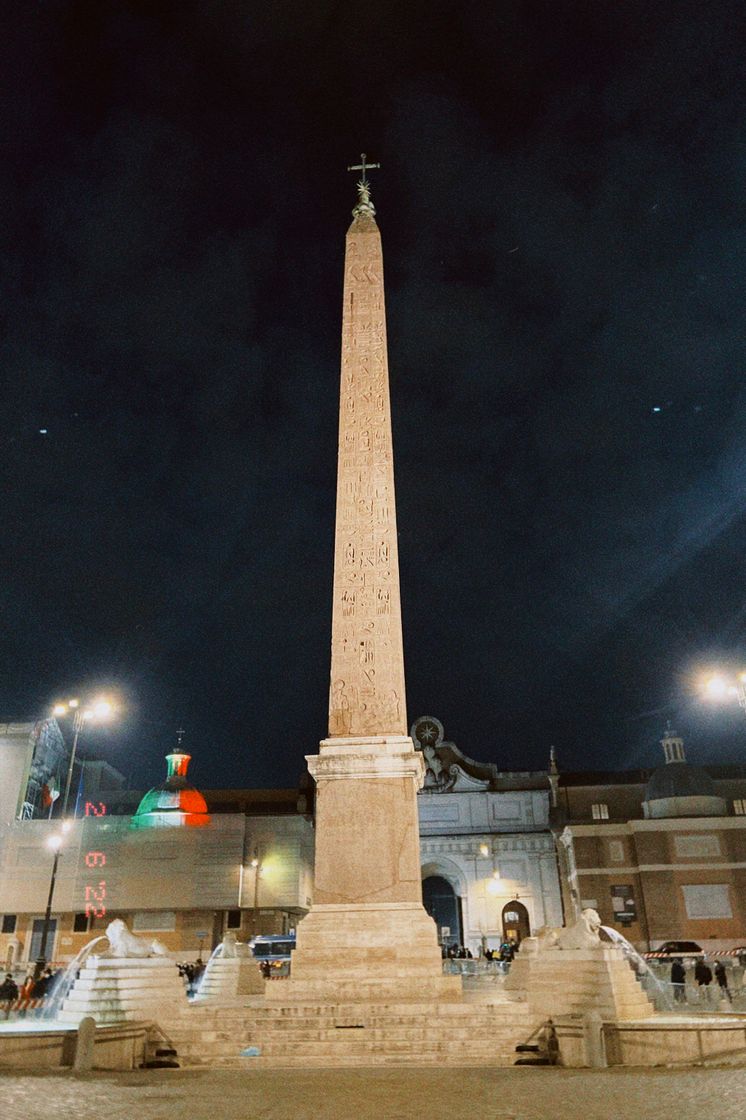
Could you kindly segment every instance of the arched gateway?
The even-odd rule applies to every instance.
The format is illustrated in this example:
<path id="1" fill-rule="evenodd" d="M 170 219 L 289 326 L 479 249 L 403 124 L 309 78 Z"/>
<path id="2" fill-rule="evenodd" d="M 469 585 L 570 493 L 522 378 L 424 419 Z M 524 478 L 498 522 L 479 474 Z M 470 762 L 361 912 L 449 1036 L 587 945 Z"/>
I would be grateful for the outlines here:
<path id="1" fill-rule="evenodd" d="M 423 904 L 426 911 L 435 921 L 440 942 L 445 945 L 462 944 L 462 929 L 460 900 L 450 882 L 440 875 L 429 875 L 422 881 Z"/>

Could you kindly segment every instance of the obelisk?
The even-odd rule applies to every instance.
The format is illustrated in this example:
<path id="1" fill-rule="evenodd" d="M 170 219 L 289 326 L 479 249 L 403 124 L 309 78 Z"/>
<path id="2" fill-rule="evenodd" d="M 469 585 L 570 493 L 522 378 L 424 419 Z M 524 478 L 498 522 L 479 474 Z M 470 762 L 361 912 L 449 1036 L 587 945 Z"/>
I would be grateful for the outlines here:
<path id="1" fill-rule="evenodd" d="M 457 998 L 461 986 L 456 978 L 444 976 L 435 925 L 422 906 L 416 794 L 424 779 L 424 763 L 407 734 L 382 251 L 366 170 L 372 166 L 362 157 L 358 196 L 346 241 L 343 318 L 329 718 L 329 737 L 321 742 L 318 755 L 306 757 L 316 783 L 315 878 L 313 906 L 299 926 L 290 982 L 282 985 L 285 996 L 326 1000 Z"/>

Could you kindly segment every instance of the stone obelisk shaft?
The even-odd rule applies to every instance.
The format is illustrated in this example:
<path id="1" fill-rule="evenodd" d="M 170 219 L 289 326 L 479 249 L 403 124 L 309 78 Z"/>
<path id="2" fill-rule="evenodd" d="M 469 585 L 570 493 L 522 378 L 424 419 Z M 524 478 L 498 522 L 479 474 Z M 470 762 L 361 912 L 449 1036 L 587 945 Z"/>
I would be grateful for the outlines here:
<path id="1" fill-rule="evenodd" d="M 346 238 L 342 348 L 329 721 L 329 737 L 407 734 L 392 442 L 381 239 L 373 214 L 363 207 L 355 216 Z"/>
<path id="2" fill-rule="evenodd" d="M 283 1000 L 390 1000 L 458 997 L 456 978 L 443 976 L 435 925 L 422 906 L 417 797 L 424 778 L 424 759 L 407 736 L 381 242 L 364 173 L 346 244 L 329 730 L 316 755 L 305 756 L 316 785 L 314 884 L 313 906 L 299 925 L 291 978 L 282 984 Z"/>

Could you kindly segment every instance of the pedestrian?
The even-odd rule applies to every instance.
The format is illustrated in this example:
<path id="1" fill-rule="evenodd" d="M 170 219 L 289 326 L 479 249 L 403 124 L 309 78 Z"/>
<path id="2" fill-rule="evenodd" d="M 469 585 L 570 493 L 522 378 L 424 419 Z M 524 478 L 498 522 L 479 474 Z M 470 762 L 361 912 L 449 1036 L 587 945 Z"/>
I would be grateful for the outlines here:
<path id="1" fill-rule="evenodd" d="M 190 979 L 192 994 L 196 996 L 198 994 L 202 978 L 206 967 L 201 957 L 198 957 L 194 962 Z"/>
<path id="2" fill-rule="evenodd" d="M 675 1002 L 680 1003 L 686 1002 L 686 992 L 685 988 L 686 976 L 686 972 L 681 958 L 675 958 L 672 963 L 670 977 L 673 993 L 673 998 Z"/>
<path id="3" fill-rule="evenodd" d="M 34 1000 L 43 1000 L 49 993 L 52 980 L 52 970 L 48 967 L 39 978 L 36 982 L 33 992 Z"/>
<path id="4" fill-rule="evenodd" d="M 507 963 L 511 963 L 513 961 L 515 953 L 515 948 L 513 943 L 508 938 L 501 944 L 500 955 L 500 960 Z"/>
<path id="5" fill-rule="evenodd" d="M 25 977 L 19 993 L 19 1016 L 24 1017 L 27 1009 L 33 997 L 35 986 L 34 976 L 30 974 Z"/>
<path id="6" fill-rule="evenodd" d="M 695 965 L 694 974 L 695 982 L 700 990 L 700 995 L 704 1002 L 710 1003 L 710 990 L 709 985 L 711 984 L 713 977 L 712 971 L 707 963 L 705 959 L 699 959 Z"/>
<path id="7" fill-rule="evenodd" d="M 722 961 L 718 960 L 715 965 L 714 970 L 714 975 L 721 991 L 721 996 L 727 998 L 728 1002 L 732 1004 L 732 996 L 729 989 L 727 972 Z"/>
<path id="8" fill-rule="evenodd" d="M 19 994 L 18 986 L 13 979 L 12 974 L 8 972 L 0 988 L 0 1005 L 4 1006 L 6 1020 L 9 1017 L 10 1011 L 13 1005 L 18 998 Z"/>

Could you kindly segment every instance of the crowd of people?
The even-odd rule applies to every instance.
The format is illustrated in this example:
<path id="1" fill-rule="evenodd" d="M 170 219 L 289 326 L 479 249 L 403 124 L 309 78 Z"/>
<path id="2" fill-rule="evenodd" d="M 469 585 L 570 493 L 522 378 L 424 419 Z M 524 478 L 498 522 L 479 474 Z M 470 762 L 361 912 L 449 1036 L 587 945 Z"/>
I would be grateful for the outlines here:
<path id="1" fill-rule="evenodd" d="M 715 961 L 714 971 L 704 957 L 696 961 L 693 972 L 694 983 L 698 991 L 700 1001 L 704 1003 L 711 1003 L 711 987 L 714 978 L 719 990 L 719 997 L 731 1003 L 733 999 L 729 984 L 727 971 L 722 960 Z M 683 1003 L 687 1001 L 686 988 L 687 973 L 682 959 L 677 957 L 672 961 L 670 976 L 674 1002 Z"/>
<path id="2" fill-rule="evenodd" d="M 35 980 L 33 974 L 28 974 L 20 985 L 14 980 L 12 973 L 8 972 L 3 982 L 0 986 L 0 1011 L 4 1012 L 6 1020 L 12 1011 L 17 1012 L 21 1018 L 29 1011 L 41 1011 L 53 990 L 60 971 L 47 967 L 39 978 Z"/>
<path id="3" fill-rule="evenodd" d="M 490 961 L 509 963 L 513 960 L 518 947 L 515 943 L 506 939 L 499 948 L 493 949 L 487 948 L 483 950 L 483 960 Z M 469 960 L 474 959 L 471 950 L 465 946 L 454 943 L 449 945 L 442 945 L 441 952 L 443 959 L 454 960 Z"/>

